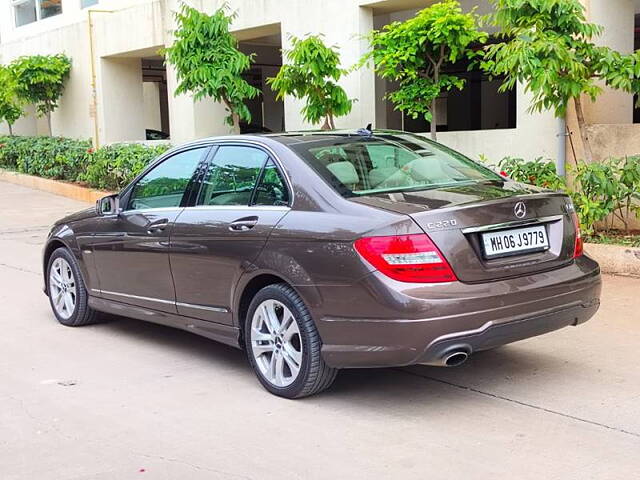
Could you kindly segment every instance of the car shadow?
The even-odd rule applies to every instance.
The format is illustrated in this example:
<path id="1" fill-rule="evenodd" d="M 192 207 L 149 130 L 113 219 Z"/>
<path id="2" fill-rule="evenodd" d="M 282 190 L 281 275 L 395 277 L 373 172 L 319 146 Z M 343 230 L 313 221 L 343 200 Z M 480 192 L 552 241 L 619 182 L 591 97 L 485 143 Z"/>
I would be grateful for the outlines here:
<path id="1" fill-rule="evenodd" d="M 107 322 L 95 324 L 92 328 L 101 328 L 106 329 L 113 333 L 130 337 L 135 337 L 135 341 L 161 347 L 172 351 L 177 354 L 187 354 L 191 357 L 195 357 L 215 363 L 222 363 L 229 367 L 239 367 L 248 366 L 243 352 L 238 349 L 183 330 L 149 322 L 129 318 L 109 315 Z"/>
<path id="2" fill-rule="evenodd" d="M 346 369 L 340 371 L 333 386 L 319 396 L 310 397 L 304 401 L 314 403 L 316 399 L 332 404 L 347 401 L 363 401 L 375 411 L 387 402 L 400 403 L 432 402 L 437 400 L 450 401 L 458 395 L 461 389 L 488 392 L 504 387 L 506 383 L 526 382 L 535 376 L 540 382 L 546 374 L 558 374 L 561 369 L 572 369 L 576 367 L 568 362 L 566 358 L 521 347 L 517 343 L 490 351 L 476 353 L 462 366 L 451 368 L 423 366 L 419 365 L 406 367 L 367 369 Z M 159 346 L 179 355 L 187 355 L 206 362 L 214 369 L 216 365 L 233 370 L 255 384 L 266 395 L 270 395 L 259 386 L 243 351 L 182 330 L 123 317 L 112 317 L 109 321 L 92 327 L 106 329 L 115 334 L 135 337 L 135 341 Z"/>
<path id="3" fill-rule="evenodd" d="M 566 358 L 520 346 L 516 343 L 490 351 L 475 353 L 464 365 L 449 368 L 418 365 L 383 369 L 350 369 L 341 371 L 331 389 L 324 394 L 328 397 L 348 397 L 363 395 L 369 400 L 380 401 L 391 400 L 402 403 L 443 400 L 448 401 L 460 396 L 461 390 L 489 393 L 500 391 L 525 383 L 545 381 L 545 377 L 562 375 L 562 370 L 567 370 L 566 375 L 571 375 L 571 371 L 579 366 L 571 364 Z"/>

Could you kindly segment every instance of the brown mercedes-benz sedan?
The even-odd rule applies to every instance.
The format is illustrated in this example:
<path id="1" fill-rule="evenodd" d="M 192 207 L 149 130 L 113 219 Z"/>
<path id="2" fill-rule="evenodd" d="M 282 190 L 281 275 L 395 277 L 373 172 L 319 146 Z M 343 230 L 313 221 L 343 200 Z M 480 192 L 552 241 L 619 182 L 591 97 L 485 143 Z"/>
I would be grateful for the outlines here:
<path id="1" fill-rule="evenodd" d="M 330 386 L 339 368 L 400 366 L 414 364 L 455 366 L 464 362 L 470 354 L 586 321 L 598 310 L 601 284 L 598 264 L 584 255 L 574 206 L 566 195 L 514 182 L 437 143 L 404 132 L 359 130 L 354 132 L 304 133 L 212 138 L 177 147 L 158 158 L 121 193 L 101 199 L 95 207 L 67 217 L 55 223 L 44 248 L 45 288 L 58 321 L 72 327 L 95 322 L 105 312 L 177 327 L 244 349 L 260 381 L 271 393 L 292 398 L 314 394 Z"/>

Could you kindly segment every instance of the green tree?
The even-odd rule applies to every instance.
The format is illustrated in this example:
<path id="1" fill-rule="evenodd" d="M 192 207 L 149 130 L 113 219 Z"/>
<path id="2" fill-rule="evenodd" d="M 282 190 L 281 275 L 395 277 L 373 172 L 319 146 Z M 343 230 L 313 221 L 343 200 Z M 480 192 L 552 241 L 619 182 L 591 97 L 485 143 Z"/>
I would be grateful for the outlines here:
<path id="1" fill-rule="evenodd" d="M 375 72 L 383 78 L 398 82 L 398 89 L 385 95 L 396 108 L 415 119 L 422 116 L 431 123 L 431 139 L 436 140 L 437 99 L 443 91 L 448 91 L 453 88 L 462 89 L 465 80 L 455 75 L 443 73 L 443 68 L 462 59 L 473 59 L 483 52 L 472 49 L 475 45 L 486 42 L 487 34 L 478 30 L 478 18 L 474 12 L 464 14 L 457 0 L 444 0 L 420 11 L 413 17 L 403 22 L 393 22 L 379 31 L 373 31 L 369 37 L 372 49 L 371 53 L 367 56 L 373 59 Z"/>
<path id="2" fill-rule="evenodd" d="M 25 101 L 35 105 L 38 116 L 46 116 L 48 125 L 50 135 L 51 133 L 51 114 L 58 106 L 58 102 L 63 93 L 65 82 L 69 75 L 71 67 L 71 60 L 63 54 L 43 56 L 41 55 L 20 57 L 9 64 L 17 79 L 17 95 Z"/>
<path id="3" fill-rule="evenodd" d="M 251 122 L 251 115 L 245 103 L 246 100 L 256 97 L 260 92 L 242 78 L 242 74 L 250 68 L 253 58 L 238 50 L 237 40 L 229 31 L 229 27 L 236 14 L 227 14 L 228 6 L 224 5 L 211 15 L 199 11 L 183 3 L 179 11 L 174 15 L 179 28 L 175 31 L 175 41 L 172 46 L 165 49 L 167 62 L 175 66 L 179 83 L 175 95 L 191 92 L 196 100 L 209 97 L 224 104 L 229 114 L 225 121 L 238 132 L 240 120 Z"/>
<path id="4" fill-rule="evenodd" d="M 303 39 L 291 36 L 292 49 L 283 51 L 288 61 L 280 70 L 275 78 L 268 78 L 267 82 L 277 94 L 277 99 L 283 99 L 285 95 L 291 95 L 299 99 L 305 99 L 305 104 L 302 110 L 303 117 L 308 123 L 316 124 L 323 120 L 322 129 L 326 130 L 335 129 L 335 117 L 347 115 L 351 111 L 354 100 L 349 98 L 343 88 L 337 84 L 341 77 L 347 74 L 347 70 L 340 68 L 340 58 L 337 47 L 329 47 L 325 45 L 321 36 L 317 35 L 309 35 Z"/>
<path id="5" fill-rule="evenodd" d="M 582 102 L 583 94 L 594 101 L 602 91 L 599 80 L 610 87 L 636 93 L 640 85 L 637 79 L 640 69 L 636 55 L 623 55 L 607 47 L 597 46 L 591 40 L 602 32 L 602 27 L 587 22 L 583 5 L 577 0 L 492 0 L 496 11 L 490 17 L 492 23 L 499 28 L 502 41 L 487 47 L 483 67 L 488 73 L 506 77 L 501 89 L 513 88 L 520 81 L 533 96 L 530 111 L 553 110 L 557 117 L 564 117 L 569 101 L 574 102 L 581 137 L 587 162 L 594 160 L 588 135 Z"/>
<path id="6" fill-rule="evenodd" d="M 6 121 L 8 125 L 10 135 L 13 135 L 12 125 L 24 114 L 22 107 L 22 101 L 17 95 L 17 80 L 12 70 L 7 67 L 0 65 L 0 122 Z"/>

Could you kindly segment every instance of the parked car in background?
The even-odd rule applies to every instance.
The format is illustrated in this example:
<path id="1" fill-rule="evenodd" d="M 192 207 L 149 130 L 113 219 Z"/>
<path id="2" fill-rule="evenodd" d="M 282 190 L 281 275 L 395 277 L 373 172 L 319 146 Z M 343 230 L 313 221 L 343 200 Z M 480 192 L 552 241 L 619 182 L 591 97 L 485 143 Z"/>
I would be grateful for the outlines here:
<path id="1" fill-rule="evenodd" d="M 273 132 L 267 127 L 261 124 L 249 123 L 242 121 L 240 123 L 240 131 L 242 134 L 271 133 Z"/>
<path id="2" fill-rule="evenodd" d="M 166 140 L 170 138 L 169 134 L 165 132 L 153 129 L 146 129 L 146 140 Z"/>
<path id="3" fill-rule="evenodd" d="M 73 327 L 94 322 L 105 312 L 172 326 L 244 349 L 263 387 L 277 395 L 294 399 L 328 389 L 340 368 L 401 366 L 415 364 L 457 366 L 473 353 L 587 321 L 598 309 L 601 284 L 598 264 L 583 254 L 581 237 L 572 203 L 566 195 L 514 182 L 437 143 L 403 132 L 362 130 L 355 132 L 299 133 L 211 138 L 176 147 L 160 157 L 119 194 L 103 198 L 96 206 L 57 221 L 44 247 L 45 289 L 59 323 Z"/>

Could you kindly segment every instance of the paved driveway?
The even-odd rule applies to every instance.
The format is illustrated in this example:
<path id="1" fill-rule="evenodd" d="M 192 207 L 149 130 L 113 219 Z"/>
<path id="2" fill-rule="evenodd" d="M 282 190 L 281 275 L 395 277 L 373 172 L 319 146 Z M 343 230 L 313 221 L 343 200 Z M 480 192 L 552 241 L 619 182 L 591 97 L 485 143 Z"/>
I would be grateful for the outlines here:
<path id="1" fill-rule="evenodd" d="M 605 277 L 603 305 L 599 314 L 587 324 L 479 354 L 458 369 L 419 368 L 343 371 L 328 393 L 302 401 L 287 401 L 271 396 L 260 387 L 240 351 L 180 331 L 127 319 L 76 329 L 58 326 L 41 291 L 40 249 L 50 223 L 62 215 L 86 206 L 68 199 L 0 182 L 0 461 L 0 480 L 132 479 L 294 479 L 298 478 L 379 479 L 637 479 L 640 471 L 640 280 Z"/>

